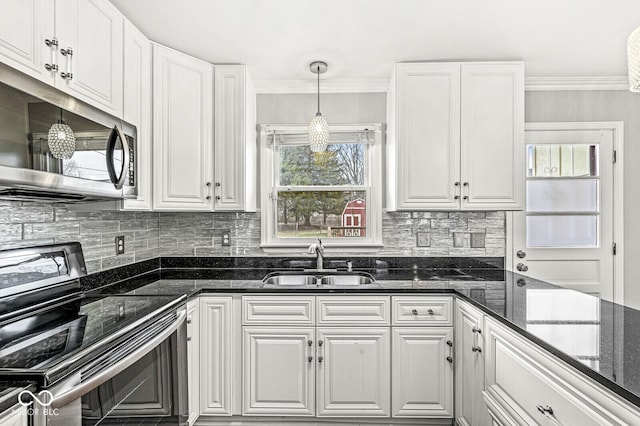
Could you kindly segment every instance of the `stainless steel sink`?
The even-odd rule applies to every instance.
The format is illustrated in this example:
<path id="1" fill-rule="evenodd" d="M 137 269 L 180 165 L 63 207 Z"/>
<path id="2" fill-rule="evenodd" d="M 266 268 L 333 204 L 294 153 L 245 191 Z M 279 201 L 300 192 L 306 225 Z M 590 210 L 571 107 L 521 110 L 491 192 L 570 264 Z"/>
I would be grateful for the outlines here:
<path id="1" fill-rule="evenodd" d="M 263 280 L 264 284 L 268 285 L 283 286 L 299 286 L 316 285 L 319 278 L 314 275 L 292 275 L 288 274 L 280 275 L 274 275 L 268 274 Z"/>
<path id="2" fill-rule="evenodd" d="M 351 286 L 366 285 L 371 284 L 375 281 L 371 275 L 362 273 L 364 274 L 337 275 L 325 276 L 321 277 L 320 283 L 321 285 L 340 286 Z"/>
<path id="3" fill-rule="evenodd" d="M 272 272 L 263 278 L 263 282 L 265 286 L 352 286 L 367 285 L 375 283 L 375 279 L 369 274 L 365 272 L 338 272 L 316 271 L 295 272 L 289 271 L 283 271 L 281 272 Z"/>

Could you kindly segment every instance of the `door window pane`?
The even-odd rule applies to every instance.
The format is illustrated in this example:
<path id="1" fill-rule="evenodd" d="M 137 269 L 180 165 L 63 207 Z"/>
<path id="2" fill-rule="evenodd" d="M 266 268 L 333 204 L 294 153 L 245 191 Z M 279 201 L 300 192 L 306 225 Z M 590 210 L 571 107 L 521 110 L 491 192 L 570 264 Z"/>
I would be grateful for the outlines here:
<path id="1" fill-rule="evenodd" d="M 565 177 L 598 176 L 598 145 L 565 145 L 555 144 L 553 145 L 528 145 L 527 150 L 527 176 L 532 177 Z"/>
<path id="2" fill-rule="evenodd" d="M 527 216 L 526 220 L 527 234 L 527 247 L 596 247 L 598 242 L 597 239 L 597 215 L 572 215 L 560 216 L 546 215 L 544 216 Z"/>
<path id="3" fill-rule="evenodd" d="M 598 182 L 592 179 L 588 180 L 566 180 L 547 179 L 543 180 L 527 180 L 527 212 L 598 212 L 598 207 L 597 199 L 598 191 Z"/>
<path id="4" fill-rule="evenodd" d="M 277 214 L 278 219 L 277 234 L 278 238 L 303 238 L 352 237 L 361 238 L 366 237 L 366 191 L 278 191 Z"/>

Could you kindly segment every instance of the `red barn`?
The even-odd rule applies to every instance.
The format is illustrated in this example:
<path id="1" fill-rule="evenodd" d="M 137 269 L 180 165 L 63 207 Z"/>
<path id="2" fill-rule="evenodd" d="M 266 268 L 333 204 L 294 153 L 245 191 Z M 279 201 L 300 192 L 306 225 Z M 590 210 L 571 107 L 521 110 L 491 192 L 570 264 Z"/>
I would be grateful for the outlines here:
<path id="1" fill-rule="evenodd" d="M 356 199 L 347 203 L 342 214 L 342 225 L 345 238 L 346 237 L 364 237 L 366 229 L 366 201 L 362 199 Z"/>

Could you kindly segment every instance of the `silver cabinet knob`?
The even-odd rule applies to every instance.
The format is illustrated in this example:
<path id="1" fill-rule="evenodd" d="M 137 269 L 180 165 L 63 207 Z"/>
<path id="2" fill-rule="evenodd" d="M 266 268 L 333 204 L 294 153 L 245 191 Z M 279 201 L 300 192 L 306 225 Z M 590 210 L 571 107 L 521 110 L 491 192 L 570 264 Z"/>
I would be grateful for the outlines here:
<path id="1" fill-rule="evenodd" d="M 309 339 L 307 342 L 308 346 L 312 346 L 313 342 L 313 341 Z"/>
<path id="2" fill-rule="evenodd" d="M 447 356 L 446 359 L 449 363 L 453 363 L 453 358 L 451 356 Z"/>
<path id="3" fill-rule="evenodd" d="M 517 271 L 526 272 L 528 271 L 528 266 L 522 263 L 518 263 L 516 266 Z"/>
<path id="4" fill-rule="evenodd" d="M 205 200 L 211 200 L 211 196 L 209 195 L 208 194 L 205 198 L 207 199 Z"/>
<path id="5" fill-rule="evenodd" d="M 526 252 L 522 251 L 523 250 L 518 250 L 516 254 L 517 257 L 521 259 L 526 257 Z"/>
<path id="6" fill-rule="evenodd" d="M 480 352 L 482 352 L 481 348 L 476 346 L 477 347 L 472 347 L 472 352 L 482 353 Z"/>
<path id="7" fill-rule="evenodd" d="M 311 363 L 313 359 L 313 356 L 308 356 L 308 362 Z"/>
<path id="8" fill-rule="evenodd" d="M 72 80 L 73 79 L 73 75 L 74 74 L 70 73 L 63 72 L 60 74 L 61 78 L 68 80 Z"/>
<path id="9" fill-rule="evenodd" d="M 427 313 L 429 313 L 427 314 L 431 316 L 435 315 L 435 311 L 434 313 L 433 309 L 428 309 Z"/>
<path id="10" fill-rule="evenodd" d="M 321 363 L 322 363 L 324 358 L 323 356 L 319 356 L 318 358 L 318 362 Z"/>
<path id="11" fill-rule="evenodd" d="M 190 324 L 192 323 L 192 319 L 191 316 L 189 316 L 186 321 L 188 323 L 186 324 Z"/>
<path id="12" fill-rule="evenodd" d="M 481 334 L 481 329 L 478 328 L 474 326 L 472 329 L 472 333 L 476 333 Z"/>
<path id="13" fill-rule="evenodd" d="M 216 187 L 220 187 L 221 185 L 221 183 L 220 182 L 216 182 L 215 185 Z"/>
<path id="14" fill-rule="evenodd" d="M 187 341 L 191 341 L 193 339 L 190 337 L 191 336 L 187 337 Z"/>
<path id="15" fill-rule="evenodd" d="M 53 38 L 49 39 L 45 39 L 44 43 L 45 43 L 46 46 L 51 47 L 57 47 L 58 45 L 58 41 L 56 38 Z"/>
<path id="16" fill-rule="evenodd" d="M 323 340 L 319 340 L 318 342 L 318 346 L 323 346 Z"/>
<path id="17" fill-rule="evenodd" d="M 54 64 L 52 64 L 46 63 L 44 66 L 47 71 L 49 71 L 54 72 L 54 73 L 58 71 L 58 65 Z"/>
<path id="18" fill-rule="evenodd" d="M 417 309 L 412 309 L 411 314 L 412 312 L 412 314 L 417 316 L 418 314 L 418 313 Z"/>

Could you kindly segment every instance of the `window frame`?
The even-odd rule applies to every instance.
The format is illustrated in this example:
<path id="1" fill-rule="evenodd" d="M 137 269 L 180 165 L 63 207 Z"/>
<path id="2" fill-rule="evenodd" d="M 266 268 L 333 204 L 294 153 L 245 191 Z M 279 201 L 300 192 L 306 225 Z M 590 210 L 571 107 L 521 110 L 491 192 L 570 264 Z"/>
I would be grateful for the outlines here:
<path id="1" fill-rule="evenodd" d="M 282 145 L 272 143 L 275 135 L 307 135 L 308 125 L 259 125 L 261 196 L 261 248 L 268 253 L 292 253 L 301 254 L 299 249 L 307 247 L 316 242 L 318 238 L 299 238 L 295 237 L 281 238 L 277 236 L 277 191 L 288 188 L 297 191 L 313 191 L 318 190 L 327 191 L 364 190 L 366 199 L 367 236 L 362 238 L 342 237 L 328 237 L 323 240 L 323 245 L 330 251 L 365 253 L 377 252 L 382 249 L 382 202 L 383 186 L 382 161 L 384 126 L 378 123 L 366 124 L 329 126 L 330 134 L 345 132 L 367 132 L 369 139 L 364 151 L 365 158 L 364 185 L 351 185 L 279 186 L 279 173 L 280 169 L 278 147 Z"/>

